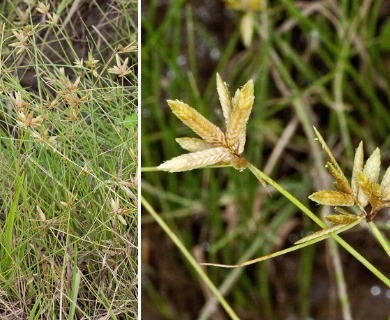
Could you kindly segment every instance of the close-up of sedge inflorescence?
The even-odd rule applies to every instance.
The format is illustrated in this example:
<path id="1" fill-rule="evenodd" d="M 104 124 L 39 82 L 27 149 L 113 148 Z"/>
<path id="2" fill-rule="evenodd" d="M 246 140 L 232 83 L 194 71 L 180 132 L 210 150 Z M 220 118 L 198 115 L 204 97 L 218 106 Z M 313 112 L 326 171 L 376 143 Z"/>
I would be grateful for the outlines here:
<path id="1" fill-rule="evenodd" d="M 390 275 L 389 271 L 390 245 L 390 75 L 390 6 L 383 0 L 346 1 L 238 0 L 209 1 L 199 0 L 181 1 L 145 1 L 142 8 L 141 81 L 141 240 L 142 254 L 141 295 L 145 317 L 153 319 L 225 319 L 264 320 L 295 319 L 388 320 L 390 312 Z"/>

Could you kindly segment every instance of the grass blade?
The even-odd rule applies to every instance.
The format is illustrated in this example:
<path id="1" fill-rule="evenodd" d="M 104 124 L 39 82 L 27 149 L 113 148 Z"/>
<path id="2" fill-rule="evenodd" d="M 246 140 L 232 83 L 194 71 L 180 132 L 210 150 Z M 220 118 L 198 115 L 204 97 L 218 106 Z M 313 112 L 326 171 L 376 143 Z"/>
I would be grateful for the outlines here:
<path id="1" fill-rule="evenodd" d="M 0 265 L 0 271 L 3 273 L 8 271 L 11 266 L 12 262 L 12 255 L 11 257 L 12 249 L 12 241 L 13 237 L 14 223 L 17 212 L 19 199 L 23 184 L 25 176 L 23 172 L 17 181 L 15 192 L 11 205 L 10 209 L 7 215 L 5 223 L 4 232 L 2 235 L 2 244 L 0 258 L 1 256 L 2 265 Z"/>

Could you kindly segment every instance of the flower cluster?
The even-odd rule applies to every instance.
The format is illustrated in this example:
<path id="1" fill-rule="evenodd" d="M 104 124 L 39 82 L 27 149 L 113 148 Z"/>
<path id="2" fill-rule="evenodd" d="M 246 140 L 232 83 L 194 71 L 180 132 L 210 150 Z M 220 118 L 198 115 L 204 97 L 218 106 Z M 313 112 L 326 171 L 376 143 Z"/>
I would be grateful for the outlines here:
<path id="1" fill-rule="evenodd" d="M 216 164 L 225 164 L 230 165 L 239 170 L 243 170 L 247 165 L 247 161 L 241 155 L 244 150 L 246 138 L 246 127 L 252 108 L 254 101 L 254 97 L 253 80 L 248 81 L 242 88 L 237 90 L 233 98 L 231 96 L 226 83 L 222 79 L 217 73 L 217 89 L 226 125 L 226 131 L 224 132 L 218 127 L 205 118 L 193 108 L 181 101 L 177 100 L 169 100 L 167 101 L 174 114 L 185 124 L 202 138 L 178 138 L 176 140 L 182 148 L 190 152 L 167 161 L 160 165 L 157 169 L 172 172 L 184 171 Z"/>
<path id="2" fill-rule="evenodd" d="M 382 209 L 390 206 L 390 166 L 385 172 L 381 182 L 379 184 L 379 177 L 381 161 L 380 158 L 380 150 L 376 148 L 364 165 L 364 159 L 363 142 L 360 142 L 355 154 L 351 182 L 350 184 L 344 174 L 319 132 L 315 129 L 318 139 L 329 158 L 327 165 L 329 171 L 335 180 L 335 186 L 337 190 L 322 190 L 314 193 L 308 198 L 320 204 L 335 206 L 339 214 L 335 215 L 331 215 L 326 218 L 333 223 L 348 223 L 352 220 L 357 219 L 357 216 L 350 214 L 349 212 L 337 207 L 344 206 L 344 207 L 357 206 L 361 210 L 361 214 L 365 217 L 368 222 L 373 220 L 378 212 Z"/>
<path id="3" fill-rule="evenodd" d="M 41 143 L 46 147 L 49 145 L 56 147 L 58 143 L 57 140 L 57 136 L 51 136 L 48 129 L 48 125 L 45 121 L 44 111 L 44 107 L 38 105 L 34 107 L 23 98 L 22 93 L 18 91 L 19 92 L 10 93 L 9 96 L 12 103 L 15 109 L 17 114 L 16 123 L 18 127 L 29 131 L 36 140 Z M 56 102 L 47 98 L 46 105 L 49 106 Z M 35 111 L 39 113 L 38 117 L 34 115 Z M 27 96 L 27 93 L 24 94 Z M 34 112 L 32 110 L 33 108 Z"/>

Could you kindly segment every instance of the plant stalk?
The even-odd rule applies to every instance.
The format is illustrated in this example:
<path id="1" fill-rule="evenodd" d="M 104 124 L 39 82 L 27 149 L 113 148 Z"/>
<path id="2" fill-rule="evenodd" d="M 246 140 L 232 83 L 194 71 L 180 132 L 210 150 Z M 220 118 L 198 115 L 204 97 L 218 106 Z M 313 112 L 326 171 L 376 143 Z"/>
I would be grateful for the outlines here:
<path id="1" fill-rule="evenodd" d="M 260 182 L 264 181 L 273 187 L 289 200 L 311 219 L 316 223 L 322 228 L 326 228 L 326 224 L 320 219 L 309 209 L 284 188 L 261 171 L 250 163 L 249 162 L 248 167 L 254 175 L 258 178 Z M 331 234 L 332 238 L 334 239 L 342 246 L 352 255 L 367 268 L 385 284 L 390 288 L 390 279 L 382 273 L 366 259 L 344 240 L 339 236 L 335 234 Z M 380 239 L 383 237 L 379 236 L 378 240 Z M 388 244 L 384 246 L 388 248 Z"/>
<path id="2" fill-rule="evenodd" d="M 186 248 L 180 240 L 164 221 L 157 213 L 145 198 L 141 194 L 141 202 L 143 206 L 172 240 L 188 261 L 204 282 L 210 289 L 216 297 L 230 317 L 230 318 L 235 320 L 239 320 L 239 318 L 231 307 L 201 267 Z"/>

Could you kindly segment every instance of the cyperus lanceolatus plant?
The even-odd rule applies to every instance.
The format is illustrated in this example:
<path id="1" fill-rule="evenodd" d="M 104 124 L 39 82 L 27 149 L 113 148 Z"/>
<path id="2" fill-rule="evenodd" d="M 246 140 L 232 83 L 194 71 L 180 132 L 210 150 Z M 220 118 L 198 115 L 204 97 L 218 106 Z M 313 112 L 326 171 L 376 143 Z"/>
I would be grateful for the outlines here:
<path id="1" fill-rule="evenodd" d="M 217 73 L 217 89 L 226 126 L 225 132 L 205 118 L 200 113 L 183 102 L 178 100 L 168 100 L 168 104 L 171 108 L 173 112 L 181 121 L 195 132 L 202 139 L 196 138 L 177 138 L 176 140 L 179 145 L 190 153 L 182 155 L 165 162 L 158 167 L 158 169 L 171 172 L 184 171 L 217 164 L 228 164 L 239 170 L 245 169 L 247 165 L 247 161 L 241 155 L 244 150 L 246 135 L 246 125 L 252 110 L 253 102 L 255 98 L 253 94 L 253 81 L 249 80 L 242 88 L 237 90 L 233 98 L 231 96 L 226 84 Z"/>
<path id="2" fill-rule="evenodd" d="M 187 104 L 178 100 L 168 100 L 168 104 L 176 116 L 196 133 L 201 138 L 176 138 L 182 148 L 190 152 L 167 161 L 158 166 L 157 169 L 172 172 L 186 171 L 198 168 L 221 164 L 231 166 L 241 171 L 248 168 L 265 187 L 267 183 L 278 191 L 321 227 L 321 230 L 301 239 L 292 247 L 241 263 L 232 265 L 209 263 L 202 263 L 206 265 L 232 268 L 245 266 L 293 251 L 322 240 L 331 236 L 379 278 L 390 287 L 390 279 L 384 275 L 347 243 L 336 234 L 354 227 L 365 219 L 384 249 L 390 255 L 390 245 L 377 228 L 373 222 L 376 215 L 382 208 L 390 207 L 390 168 L 386 170 L 381 182 L 378 182 L 380 170 L 380 152 L 377 147 L 364 165 L 363 145 L 361 141 L 356 151 L 353 168 L 351 184 L 347 179 L 324 140 L 318 131 L 314 128 L 317 138 L 328 156 L 327 168 L 335 180 L 335 190 L 319 190 L 308 197 L 319 204 L 334 206 L 336 213 L 325 217 L 332 224 L 328 226 L 301 202 L 280 185 L 252 164 L 242 156 L 246 139 L 246 127 L 254 102 L 253 80 L 249 81 L 231 97 L 226 84 L 217 73 L 217 90 L 222 109 L 226 127 L 224 132 Z M 353 207 L 350 212 L 343 207 Z"/>
<path id="3" fill-rule="evenodd" d="M 364 159 L 363 142 L 360 142 L 355 154 L 351 182 L 350 184 L 329 149 L 319 132 L 315 129 L 318 139 L 329 158 L 326 166 L 335 180 L 335 186 L 337 190 L 324 190 L 313 193 L 309 198 L 314 201 L 320 204 L 335 206 L 341 214 L 328 216 L 327 220 L 334 223 L 347 222 L 356 218 L 345 210 L 339 210 L 341 206 L 345 207 L 356 206 L 360 209 L 360 214 L 369 222 L 373 220 L 378 212 L 382 209 L 390 206 L 390 167 L 386 170 L 380 183 L 379 178 L 381 161 L 379 148 L 376 148 L 364 165 Z"/>
<path id="4" fill-rule="evenodd" d="M 182 148 L 190 152 L 167 161 L 160 165 L 158 169 L 171 172 L 185 171 L 217 164 L 225 164 L 230 165 L 239 170 L 245 169 L 248 164 L 247 160 L 242 156 L 246 140 L 246 126 L 253 107 L 254 99 L 254 95 L 253 80 L 248 81 L 241 89 L 237 90 L 232 98 L 226 84 L 217 73 L 217 89 L 221 105 L 226 127 L 225 132 L 204 117 L 194 109 L 182 101 L 176 100 L 167 100 L 168 104 L 175 115 L 201 138 L 177 138 L 176 140 Z"/>
<path id="5" fill-rule="evenodd" d="M 329 215 L 325 218 L 333 224 L 331 226 L 302 239 L 296 243 L 300 243 L 331 232 L 343 231 L 355 225 L 359 222 L 364 219 L 368 222 L 372 221 L 380 210 L 390 206 L 390 167 L 386 170 L 380 183 L 379 182 L 380 168 L 381 164 L 379 148 L 376 148 L 364 164 L 364 157 L 363 142 L 361 141 L 355 153 L 352 172 L 351 183 L 349 182 L 333 155 L 320 133 L 314 128 L 317 138 L 328 157 L 328 161 L 326 165 L 328 170 L 334 178 L 334 185 L 336 190 L 324 190 L 318 191 L 309 196 L 311 200 L 323 205 L 327 205 L 334 206 L 337 213 Z M 343 207 L 354 207 L 358 209 L 358 212 L 345 210 Z"/>

